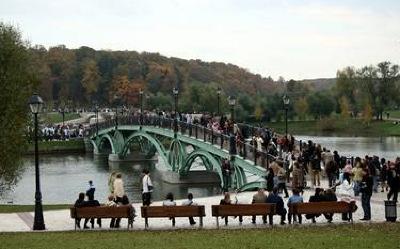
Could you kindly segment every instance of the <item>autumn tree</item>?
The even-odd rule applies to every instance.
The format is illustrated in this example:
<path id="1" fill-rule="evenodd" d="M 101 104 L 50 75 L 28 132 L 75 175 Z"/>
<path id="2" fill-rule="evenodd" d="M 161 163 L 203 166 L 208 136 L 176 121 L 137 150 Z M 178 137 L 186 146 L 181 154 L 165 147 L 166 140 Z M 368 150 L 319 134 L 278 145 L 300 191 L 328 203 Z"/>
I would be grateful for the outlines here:
<path id="1" fill-rule="evenodd" d="M 369 126 L 372 119 L 373 114 L 372 105 L 371 107 L 370 103 L 366 103 L 364 107 L 363 114 L 363 119 L 364 125 L 365 123 L 368 127 Z"/>
<path id="2" fill-rule="evenodd" d="M 92 100 L 93 93 L 94 95 L 97 91 L 99 82 L 100 82 L 100 77 L 96 63 L 96 61 L 92 59 L 87 59 L 83 64 L 83 74 L 81 82 L 82 86 L 85 90 L 85 96 L 88 101 Z"/>
<path id="3" fill-rule="evenodd" d="M 130 81 L 127 76 L 117 76 L 113 81 L 110 93 L 109 94 L 109 101 L 112 105 L 117 96 L 122 102 L 121 104 L 125 104 L 137 106 L 140 104 L 139 101 L 139 95 L 140 89 L 144 89 L 145 84 L 144 84 L 143 80 L 139 79 L 133 80 Z"/>

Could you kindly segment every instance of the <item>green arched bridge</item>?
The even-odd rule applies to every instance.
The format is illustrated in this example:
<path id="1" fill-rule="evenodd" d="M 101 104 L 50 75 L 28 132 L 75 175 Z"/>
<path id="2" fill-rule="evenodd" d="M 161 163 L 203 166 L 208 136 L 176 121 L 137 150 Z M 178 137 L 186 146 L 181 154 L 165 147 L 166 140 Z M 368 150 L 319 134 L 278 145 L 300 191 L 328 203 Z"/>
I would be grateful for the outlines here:
<path id="1" fill-rule="evenodd" d="M 149 117 L 126 116 L 124 117 L 92 125 L 86 134 L 93 146 L 95 153 L 110 153 L 109 158 L 115 158 L 122 161 L 129 154 L 133 144 L 150 159 L 157 153 L 166 166 L 167 170 L 183 176 L 187 175 L 197 158 L 200 158 L 206 170 L 217 173 L 221 183 L 221 187 L 226 189 L 231 188 L 243 191 L 260 187 L 265 187 L 265 178 L 268 161 L 264 152 L 256 151 L 251 144 L 243 142 L 236 142 L 234 136 L 217 133 L 202 126 L 188 124 L 171 119 L 161 118 L 157 116 Z M 230 163 L 230 173 L 223 172 L 222 165 L 223 159 L 228 159 Z"/>

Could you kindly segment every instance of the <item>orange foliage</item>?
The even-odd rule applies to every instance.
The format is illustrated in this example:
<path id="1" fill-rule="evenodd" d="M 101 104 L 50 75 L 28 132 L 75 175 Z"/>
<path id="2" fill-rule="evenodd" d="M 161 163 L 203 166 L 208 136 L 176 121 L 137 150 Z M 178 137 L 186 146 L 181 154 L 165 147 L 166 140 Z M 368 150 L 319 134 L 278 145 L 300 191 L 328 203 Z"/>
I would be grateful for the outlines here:
<path id="1" fill-rule="evenodd" d="M 112 85 L 111 90 L 109 93 L 109 97 L 110 103 L 114 102 L 117 96 L 119 97 L 122 102 L 122 104 L 137 105 L 139 104 L 140 99 L 139 95 L 140 89 L 144 90 L 145 84 L 144 80 L 138 79 L 129 80 L 127 76 L 117 76 L 113 81 Z"/>

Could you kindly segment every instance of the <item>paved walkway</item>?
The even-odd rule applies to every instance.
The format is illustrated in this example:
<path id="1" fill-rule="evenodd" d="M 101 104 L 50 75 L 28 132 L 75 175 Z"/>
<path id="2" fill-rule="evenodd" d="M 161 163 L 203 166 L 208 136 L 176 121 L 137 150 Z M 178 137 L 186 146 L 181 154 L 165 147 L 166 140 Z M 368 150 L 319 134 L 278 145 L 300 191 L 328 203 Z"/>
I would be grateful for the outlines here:
<path id="1" fill-rule="evenodd" d="M 33 213 L 22 213 L 0 214 L 0 232 L 10 232 L 31 231 L 33 220 Z M 69 210 L 59 210 L 55 211 L 48 211 L 44 212 L 45 223 L 47 231 L 63 231 L 74 230 L 74 220 L 70 218 Z M 149 220 L 149 230 L 156 230 L 182 229 L 196 229 L 199 225 L 190 226 L 187 218 L 176 218 L 176 228 L 172 228 L 171 221 L 167 218 L 154 218 Z M 215 218 L 211 216 L 211 205 L 218 204 L 222 196 L 216 196 L 212 197 L 200 198 L 194 200 L 200 205 L 205 205 L 206 213 L 204 220 L 204 229 L 210 229 L 216 228 L 216 222 Z M 374 193 L 371 203 L 372 213 L 372 222 L 381 222 L 385 221 L 384 212 L 384 206 L 383 202 L 386 197 L 386 192 L 384 193 Z M 256 225 L 251 223 L 251 217 L 243 217 L 243 224 L 239 225 L 238 219 L 234 219 L 230 216 L 228 229 L 246 228 L 267 228 L 270 226 L 262 224 L 261 217 L 258 217 Z M 134 205 L 138 213 L 138 217 L 136 217 L 132 230 L 144 230 L 144 219 L 141 219 L 140 210 L 141 203 L 135 203 Z M 235 195 L 240 203 L 250 203 L 254 192 L 244 192 L 236 195 L 232 193 L 231 197 L 234 201 Z M 360 223 L 359 219 L 363 217 L 363 211 L 361 205 L 360 199 L 356 198 L 358 209 L 353 216 L 355 223 Z M 304 200 L 308 201 L 310 195 L 315 191 L 312 188 L 304 191 Z M 341 215 L 335 214 L 333 223 L 338 224 L 345 223 L 341 221 Z M 317 220 L 317 224 L 328 224 L 322 214 Z M 109 219 L 103 219 L 103 229 L 109 229 Z M 125 230 L 127 225 L 126 219 L 122 219 L 120 230 Z M 280 216 L 274 216 L 274 225 L 279 226 Z M 303 225 L 310 225 L 311 221 L 303 218 Z M 154 202 L 153 205 L 161 205 L 161 202 Z M 177 200 L 179 206 L 183 200 Z M 398 204 L 398 214 L 400 214 L 400 209 Z M 99 229 L 96 224 L 95 230 Z M 284 199 L 286 206 L 287 199 Z"/>

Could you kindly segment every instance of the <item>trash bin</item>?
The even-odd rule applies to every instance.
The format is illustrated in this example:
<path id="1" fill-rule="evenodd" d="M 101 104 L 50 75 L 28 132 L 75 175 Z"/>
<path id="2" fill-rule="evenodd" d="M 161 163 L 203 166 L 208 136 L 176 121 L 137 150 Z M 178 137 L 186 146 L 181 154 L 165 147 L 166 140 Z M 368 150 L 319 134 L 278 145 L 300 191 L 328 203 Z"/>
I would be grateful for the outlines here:
<path id="1" fill-rule="evenodd" d="M 387 200 L 389 201 L 384 201 L 385 205 L 385 215 L 386 221 L 391 222 L 396 222 L 397 216 L 397 206 L 395 201 L 391 201 Z"/>

